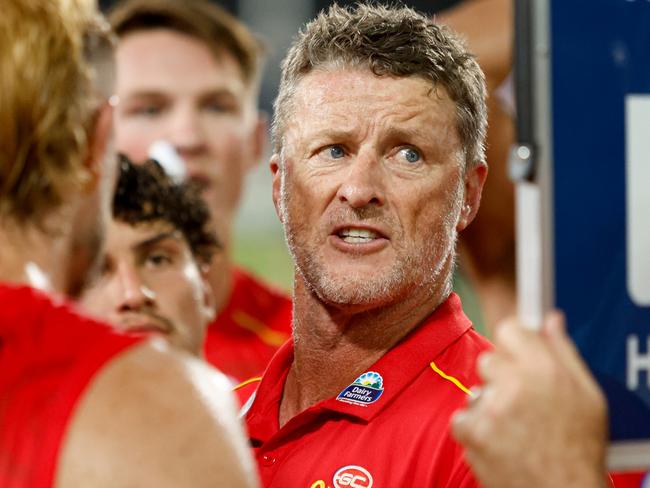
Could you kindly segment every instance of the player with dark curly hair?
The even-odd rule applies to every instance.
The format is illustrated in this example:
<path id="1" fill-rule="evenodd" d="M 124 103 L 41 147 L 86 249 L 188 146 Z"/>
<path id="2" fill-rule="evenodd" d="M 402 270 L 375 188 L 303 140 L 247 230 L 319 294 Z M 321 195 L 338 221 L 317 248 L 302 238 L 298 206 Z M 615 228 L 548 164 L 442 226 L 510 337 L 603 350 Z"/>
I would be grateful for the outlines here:
<path id="1" fill-rule="evenodd" d="M 126 157 L 120 156 L 120 175 L 113 201 L 113 215 L 116 220 L 133 225 L 145 222 L 164 221 L 173 225 L 185 238 L 195 258 L 202 264 L 210 264 L 215 251 L 220 247 L 215 232 L 208 228 L 210 213 L 206 205 L 199 195 L 200 189 L 191 183 L 175 184 L 156 161 L 150 160 L 141 166 L 132 164 Z"/>
<path id="2" fill-rule="evenodd" d="M 206 280 L 206 270 L 219 246 L 216 236 L 209 226 L 209 211 L 195 187 L 188 183 L 177 184 L 168 177 L 160 165 L 152 160 L 142 165 L 134 165 L 127 158 L 121 157 L 119 178 L 113 204 L 113 217 L 108 229 L 106 253 L 99 277 L 83 293 L 81 303 L 91 313 L 114 324 L 119 328 L 130 331 L 160 333 L 171 343 L 201 357 L 206 325 L 213 317 L 213 297 Z"/>
<path id="3" fill-rule="evenodd" d="M 292 303 L 286 293 L 266 283 L 234 263 L 234 224 L 246 176 L 263 157 L 266 137 L 266 118 L 257 108 L 264 49 L 255 35 L 234 17 L 210 0 L 124 0 L 117 3 L 110 15 L 110 21 L 119 40 L 116 54 L 117 77 L 115 93 L 120 101 L 115 110 L 115 147 L 138 164 L 162 146 L 174 150 L 183 162 L 187 177 L 201 185 L 202 195 L 211 212 L 212 222 L 222 243 L 218 265 L 207 272 L 215 298 L 216 317 L 207 328 L 204 350 L 206 361 L 225 373 L 236 384 L 261 374 L 279 347 L 291 336 Z"/>

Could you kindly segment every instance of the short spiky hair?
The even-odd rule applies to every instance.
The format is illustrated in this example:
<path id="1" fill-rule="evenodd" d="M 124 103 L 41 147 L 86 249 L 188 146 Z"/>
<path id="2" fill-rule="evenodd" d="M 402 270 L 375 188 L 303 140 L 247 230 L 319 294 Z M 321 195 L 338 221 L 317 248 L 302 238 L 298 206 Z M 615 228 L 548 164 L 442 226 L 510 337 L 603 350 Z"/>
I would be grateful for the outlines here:
<path id="1" fill-rule="evenodd" d="M 193 255 L 200 264 L 209 264 L 216 250 L 220 247 L 215 234 L 208 227 L 210 215 L 207 206 L 200 197 L 198 189 L 186 183 L 176 184 L 166 175 L 163 169 L 157 162 L 150 160 L 142 164 L 136 165 L 132 163 L 124 156 L 120 156 L 119 177 L 113 203 L 113 218 L 131 225 L 157 221 L 169 223 L 183 235 L 189 245 Z"/>
<path id="2" fill-rule="evenodd" d="M 393 8 L 360 3 L 353 7 L 330 6 L 304 27 L 294 40 L 282 65 L 282 76 L 275 108 L 273 127 L 274 150 L 281 152 L 283 132 L 290 117 L 292 97 L 301 78 L 313 70 L 352 67 L 367 67 L 377 76 L 391 75 L 400 77 L 417 76 L 431 82 L 432 86 L 443 86 L 456 105 L 458 133 L 465 150 L 467 166 L 484 162 L 484 142 L 487 126 L 486 95 L 485 78 L 478 64 L 459 39 L 446 28 L 435 24 L 433 20 L 406 7 Z"/>
<path id="3" fill-rule="evenodd" d="M 155 29 L 168 29 L 194 37 L 204 43 L 212 52 L 215 57 L 220 59 L 225 51 L 234 57 L 240 68 L 244 81 L 250 86 L 256 86 L 259 81 L 264 49 L 262 43 L 239 21 L 218 5 L 208 0 L 123 0 L 109 13 L 109 20 L 117 35 L 122 38 L 132 33 Z"/>

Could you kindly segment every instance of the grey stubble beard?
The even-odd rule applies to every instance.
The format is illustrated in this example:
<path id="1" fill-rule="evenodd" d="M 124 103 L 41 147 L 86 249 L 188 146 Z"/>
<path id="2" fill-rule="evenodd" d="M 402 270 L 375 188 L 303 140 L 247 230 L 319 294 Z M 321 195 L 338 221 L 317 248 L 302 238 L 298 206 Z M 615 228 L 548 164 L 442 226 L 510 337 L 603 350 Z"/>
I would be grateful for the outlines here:
<path id="1" fill-rule="evenodd" d="M 417 291 L 426 295 L 433 295 L 442 287 L 444 297 L 451 291 L 451 275 L 454 267 L 457 232 L 455 226 L 461 205 L 457 195 L 454 199 L 455 203 L 447 214 L 443 228 L 448 234 L 442 238 L 433 231 L 425 241 L 430 240 L 431 246 L 424 252 L 417 255 L 398 253 L 397 260 L 388 272 L 377 279 L 365 280 L 352 273 L 343 279 L 332 277 L 322 264 L 315 248 L 308 243 L 298 243 L 295 236 L 300 233 L 300 228 L 295 228 L 290 216 L 291 194 L 287 187 L 286 171 L 282 162 L 280 168 L 280 200 L 279 211 L 287 245 L 293 260 L 295 270 L 311 292 L 328 305 L 339 306 L 379 304 L 407 298 L 408 294 Z M 444 266 L 451 260 L 450 266 Z M 447 269 L 447 276 L 442 276 Z"/>

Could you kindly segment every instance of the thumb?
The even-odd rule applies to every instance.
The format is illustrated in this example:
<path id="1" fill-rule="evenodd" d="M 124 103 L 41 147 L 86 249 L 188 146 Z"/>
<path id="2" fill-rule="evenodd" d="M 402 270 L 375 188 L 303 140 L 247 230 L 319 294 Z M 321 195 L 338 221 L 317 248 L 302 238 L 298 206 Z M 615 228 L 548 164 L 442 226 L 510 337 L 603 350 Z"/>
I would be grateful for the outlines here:
<path id="1" fill-rule="evenodd" d="M 552 311 L 545 318 L 543 326 L 543 334 L 552 353 L 562 366 L 567 369 L 574 378 L 585 381 L 592 381 L 591 374 L 586 364 L 580 355 L 575 345 L 566 332 L 566 320 L 564 314 L 559 311 Z"/>

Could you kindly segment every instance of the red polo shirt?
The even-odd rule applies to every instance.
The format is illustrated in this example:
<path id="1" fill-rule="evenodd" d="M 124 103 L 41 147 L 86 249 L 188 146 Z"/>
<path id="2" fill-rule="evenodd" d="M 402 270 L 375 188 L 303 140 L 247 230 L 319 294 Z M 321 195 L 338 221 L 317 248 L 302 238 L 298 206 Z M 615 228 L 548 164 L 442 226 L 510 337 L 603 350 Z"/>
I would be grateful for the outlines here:
<path id="1" fill-rule="evenodd" d="M 129 348 L 142 342 L 142 338 L 126 336 L 113 331 L 108 327 L 78 315 L 64 304 L 54 303 L 45 295 L 29 287 L 0 284 L 0 486 L 4 488 L 48 488 L 53 486 L 60 452 L 66 431 L 77 404 L 96 374 L 119 354 Z"/>
<path id="2" fill-rule="evenodd" d="M 489 343 L 475 332 L 462 310 L 459 298 L 453 293 L 423 324 L 413 331 L 358 378 L 350 378 L 351 385 L 335 397 L 323 401 L 307 409 L 279 428 L 279 407 L 285 380 L 293 359 L 293 345 L 290 341 L 280 349 L 267 369 L 250 407 L 245 404 L 247 426 L 256 457 L 264 487 L 329 488 L 354 487 L 358 488 L 439 487 L 457 488 L 478 486 L 463 459 L 462 448 L 451 437 L 449 422 L 452 413 L 465 404 L 469 388 L 479 382 L 474 368 L 477 355 L 490 347 Z"/>
<path id="3" fill-rule="evenodd" d="M 291 336 L 292 302 L 287 295 L 268 286 L 240 269 L 234 269 L 233 274 L 233 288 L 228 303 L 213 322 L 208 326 L 204 350 L 206 360 L 225 374 L 236 384 L 255 376 L 261 376 L 270 360 L 278 349 Z"/>

